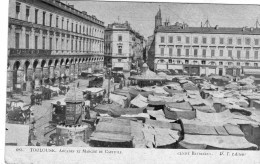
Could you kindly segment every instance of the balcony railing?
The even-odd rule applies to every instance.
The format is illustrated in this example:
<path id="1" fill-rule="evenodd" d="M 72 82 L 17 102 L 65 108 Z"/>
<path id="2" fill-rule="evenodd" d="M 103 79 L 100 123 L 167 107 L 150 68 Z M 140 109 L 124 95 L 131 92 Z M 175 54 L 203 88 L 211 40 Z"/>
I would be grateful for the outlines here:
<path id="1" fill-rule="evenodd" d="M 16 56 L 18 55 L 21 56 L 19 55 L 23 56 L 40 55 L 51 55 L 51 50 L 35 49 L 20 49 L 10 48 L 9 51 L 9 55 L 12 56 Z"/>

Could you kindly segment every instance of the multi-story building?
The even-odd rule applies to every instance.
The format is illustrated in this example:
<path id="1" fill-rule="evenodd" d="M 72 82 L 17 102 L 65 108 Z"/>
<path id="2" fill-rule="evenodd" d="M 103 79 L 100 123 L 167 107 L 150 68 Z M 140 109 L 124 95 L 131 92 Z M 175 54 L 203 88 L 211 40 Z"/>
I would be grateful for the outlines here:
<path id="1" fill-rule="evenodd" d="M 117 70 L 121 70 L 128 71 L 131 69 L 133 63 L 135 63 L 137 59 L 139 59 L 143 57 L 144 40 L 143 36 L 133 30 L 128 22 L 124 22 L 126 23 L 117 23 L 109 24 L 107 28 L 105 30 L 105 64 L 107 65 L 111 65 L 113 69 Z"/>
<path id="2" fill-rule="evenodd" d="M 237 76 L 244 69 L 260 69 L 260 28 L 239 28 L 221 27 L 217 26 L 213 27 L 209 27 L 209 22 L 207 22 L 207 26 L 195 27 L 190 27 L 186 24 L 176 23 L 171 26 L 167 20 L 163 26 L 161 19 L 161 12 L 160 9 L 155 18 L 155 24 L 154 39 L 151 47 L 149 51 L 149 66 L 155 69 L 183 69 L 192 74 L 204 74 L 208 75 L 212 73 L 222 75 L 229 74 Z"/>
<path id="3" fill-rule="evenodd" d="M 32 82 L 39 84 L 52 83 L 74 79 L 84 70 L 89 70 L 102 69 L 104 57 L 104 31 L 105 27 L 103 22 L 97 19 L 94 15 L 90 16 L 86 12 L 82 12 L 73 8 L 75 6 L 67 5 L 57 0 L 10 0 L 9 8 L 8 65 L 8 87 L 15 89 L 20 88 L 23 90 L 30 90 Z"/>

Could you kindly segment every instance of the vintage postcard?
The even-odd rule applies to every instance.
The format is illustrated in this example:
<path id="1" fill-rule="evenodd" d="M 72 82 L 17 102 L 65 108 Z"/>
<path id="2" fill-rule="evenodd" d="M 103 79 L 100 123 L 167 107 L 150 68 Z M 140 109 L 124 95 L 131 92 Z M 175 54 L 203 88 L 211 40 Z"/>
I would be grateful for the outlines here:
<path id="1" fill-rule="evenodd" d="M 260 163 L 259 152 L 260 138 L 260 4 L 189 3 L 191 2 L 127 1 L 39 0 L 9 0 L 6 30 L 1 32 L 7 34 L 7 51 L 2 50 L 7 58 L 3 63 L 6 72 L 5 87 L 2 91 L 6 96 L 3 100 L 3 107 L 5 156 L 4 163 L 105 163 L 170 163 L 174 162 L 183 163 L 205 162 L 210 163 Z"/>

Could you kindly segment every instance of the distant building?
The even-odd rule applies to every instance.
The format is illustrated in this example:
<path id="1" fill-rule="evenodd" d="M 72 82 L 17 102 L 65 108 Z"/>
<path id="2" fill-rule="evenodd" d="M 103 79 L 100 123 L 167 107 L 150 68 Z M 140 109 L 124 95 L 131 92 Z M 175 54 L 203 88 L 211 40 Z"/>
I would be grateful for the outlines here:
<path id="1" fill-rule="evenodd" d="M 67 5 L 57 0 L 10 0 L 9 5 L 8 62 L 8 88 L 12 89 L 31 90 L 31 84 L 50 84 L 68 81 L 76 78 L 83 70 L 94 70 L 103 68 L 104 54 L 104 31 L 105 27 L 103 22 L 97 19 L 94 15 L 89 15 L 86 11 L 81 12 L 73 8 L 75 6 Z"/>
<path id="2" fill-rule="evenodd" d="M 208 21 L 206 22 L 204 26 L 198 27 L 190 27 L 184 23 L 176 23 L 172 26 L 168 20 L 162 26 L 161 21 L 161 11 L 159 10 L 155 18 L 155 25 L 154 38 L 148 53 L 148 66 L 157 69 L 184 69 L 190 74 L 198 75 L 203 74 L 209 75 L 210 73 L 222 75 L 228 74 L 238 76 L 248 69 L 260 69 L 260 28 L 242 28 L 220 27 L 219 26 L 211 27 Z"/>
<path id="3" fill-rule="evenodd" d="M 144 42 L 144 37 L 142 36 L 137 32 L 133 30 L 128 22 L 124 22 L 126 23 L 117 23 L 109 24 L 107 28 L 105 30 L 105 65 L 111 65 L 113 69 L 118 70 L 120 70 L 129 71 L 133 65 L 138 64 L 135 62 L 142 58 L 143 54 Z"/>

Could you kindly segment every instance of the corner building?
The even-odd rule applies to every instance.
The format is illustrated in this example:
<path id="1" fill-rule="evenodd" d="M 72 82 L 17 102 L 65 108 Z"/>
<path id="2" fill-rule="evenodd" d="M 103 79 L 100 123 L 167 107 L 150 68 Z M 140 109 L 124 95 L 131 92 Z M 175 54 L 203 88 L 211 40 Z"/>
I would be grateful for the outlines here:
<path id="1" fill-rule="evenodd" d="M 109 24 L 107 28 L 105 30 L 105 64 L 108 65 L 112 66 L 113 70 L 130 71 L 133 65 L 131 65 L 137 61 L 137 60 L 142 58 L 143 54 L 144 46 L 144 37 L 142 36 L 137 32 L 133 30 L 128 22 L 124 22 L 126 23 L 117 23 Z"/>
<path id="2" fill-rule="evenodd" d="M 94 15 L 90 16 L 86 11 L 81 12 L 77 10 L 71 5 L 67 5 L 57 0 L 10 0 L 9 7 L 8 49 L 8 68 L 7 87 L 12 90 L 20 89 L 23 91 L 31 91 L 33 82 L 36 85 L 59 83 L 77 79 L 81 71 L 87 70 L 91 71 L 103 69 L 104 53 L 104 22 L 100 21 Z"/>
<path id="3" fill-rule="evenodd" d="M 219 27 L 218 26 L 212 27 L 209 26 L 205 27 L 190 27 L 186 24 L 178 23 L 178 22 L 171 26 L 168 20 L 162 25 L 161 21 L 157 21 L 161 19 L 161 13 L 160 9 L 155 18 L 155 24 L 154 39 L 153 43 L 154 47 L 150 51 L 149 57 L 153 59 L 152 67 L 155 69 L 184 69 L 190 74 L 200 75 L 204 74 L 208 75 L 212 73 L 222 75 L 229 74 L 233 76 L 238 76 L 242 73 L 244 73 L 248 70 L 259 72 L 260 66 L 260 28 L 241 28 Z"/>

